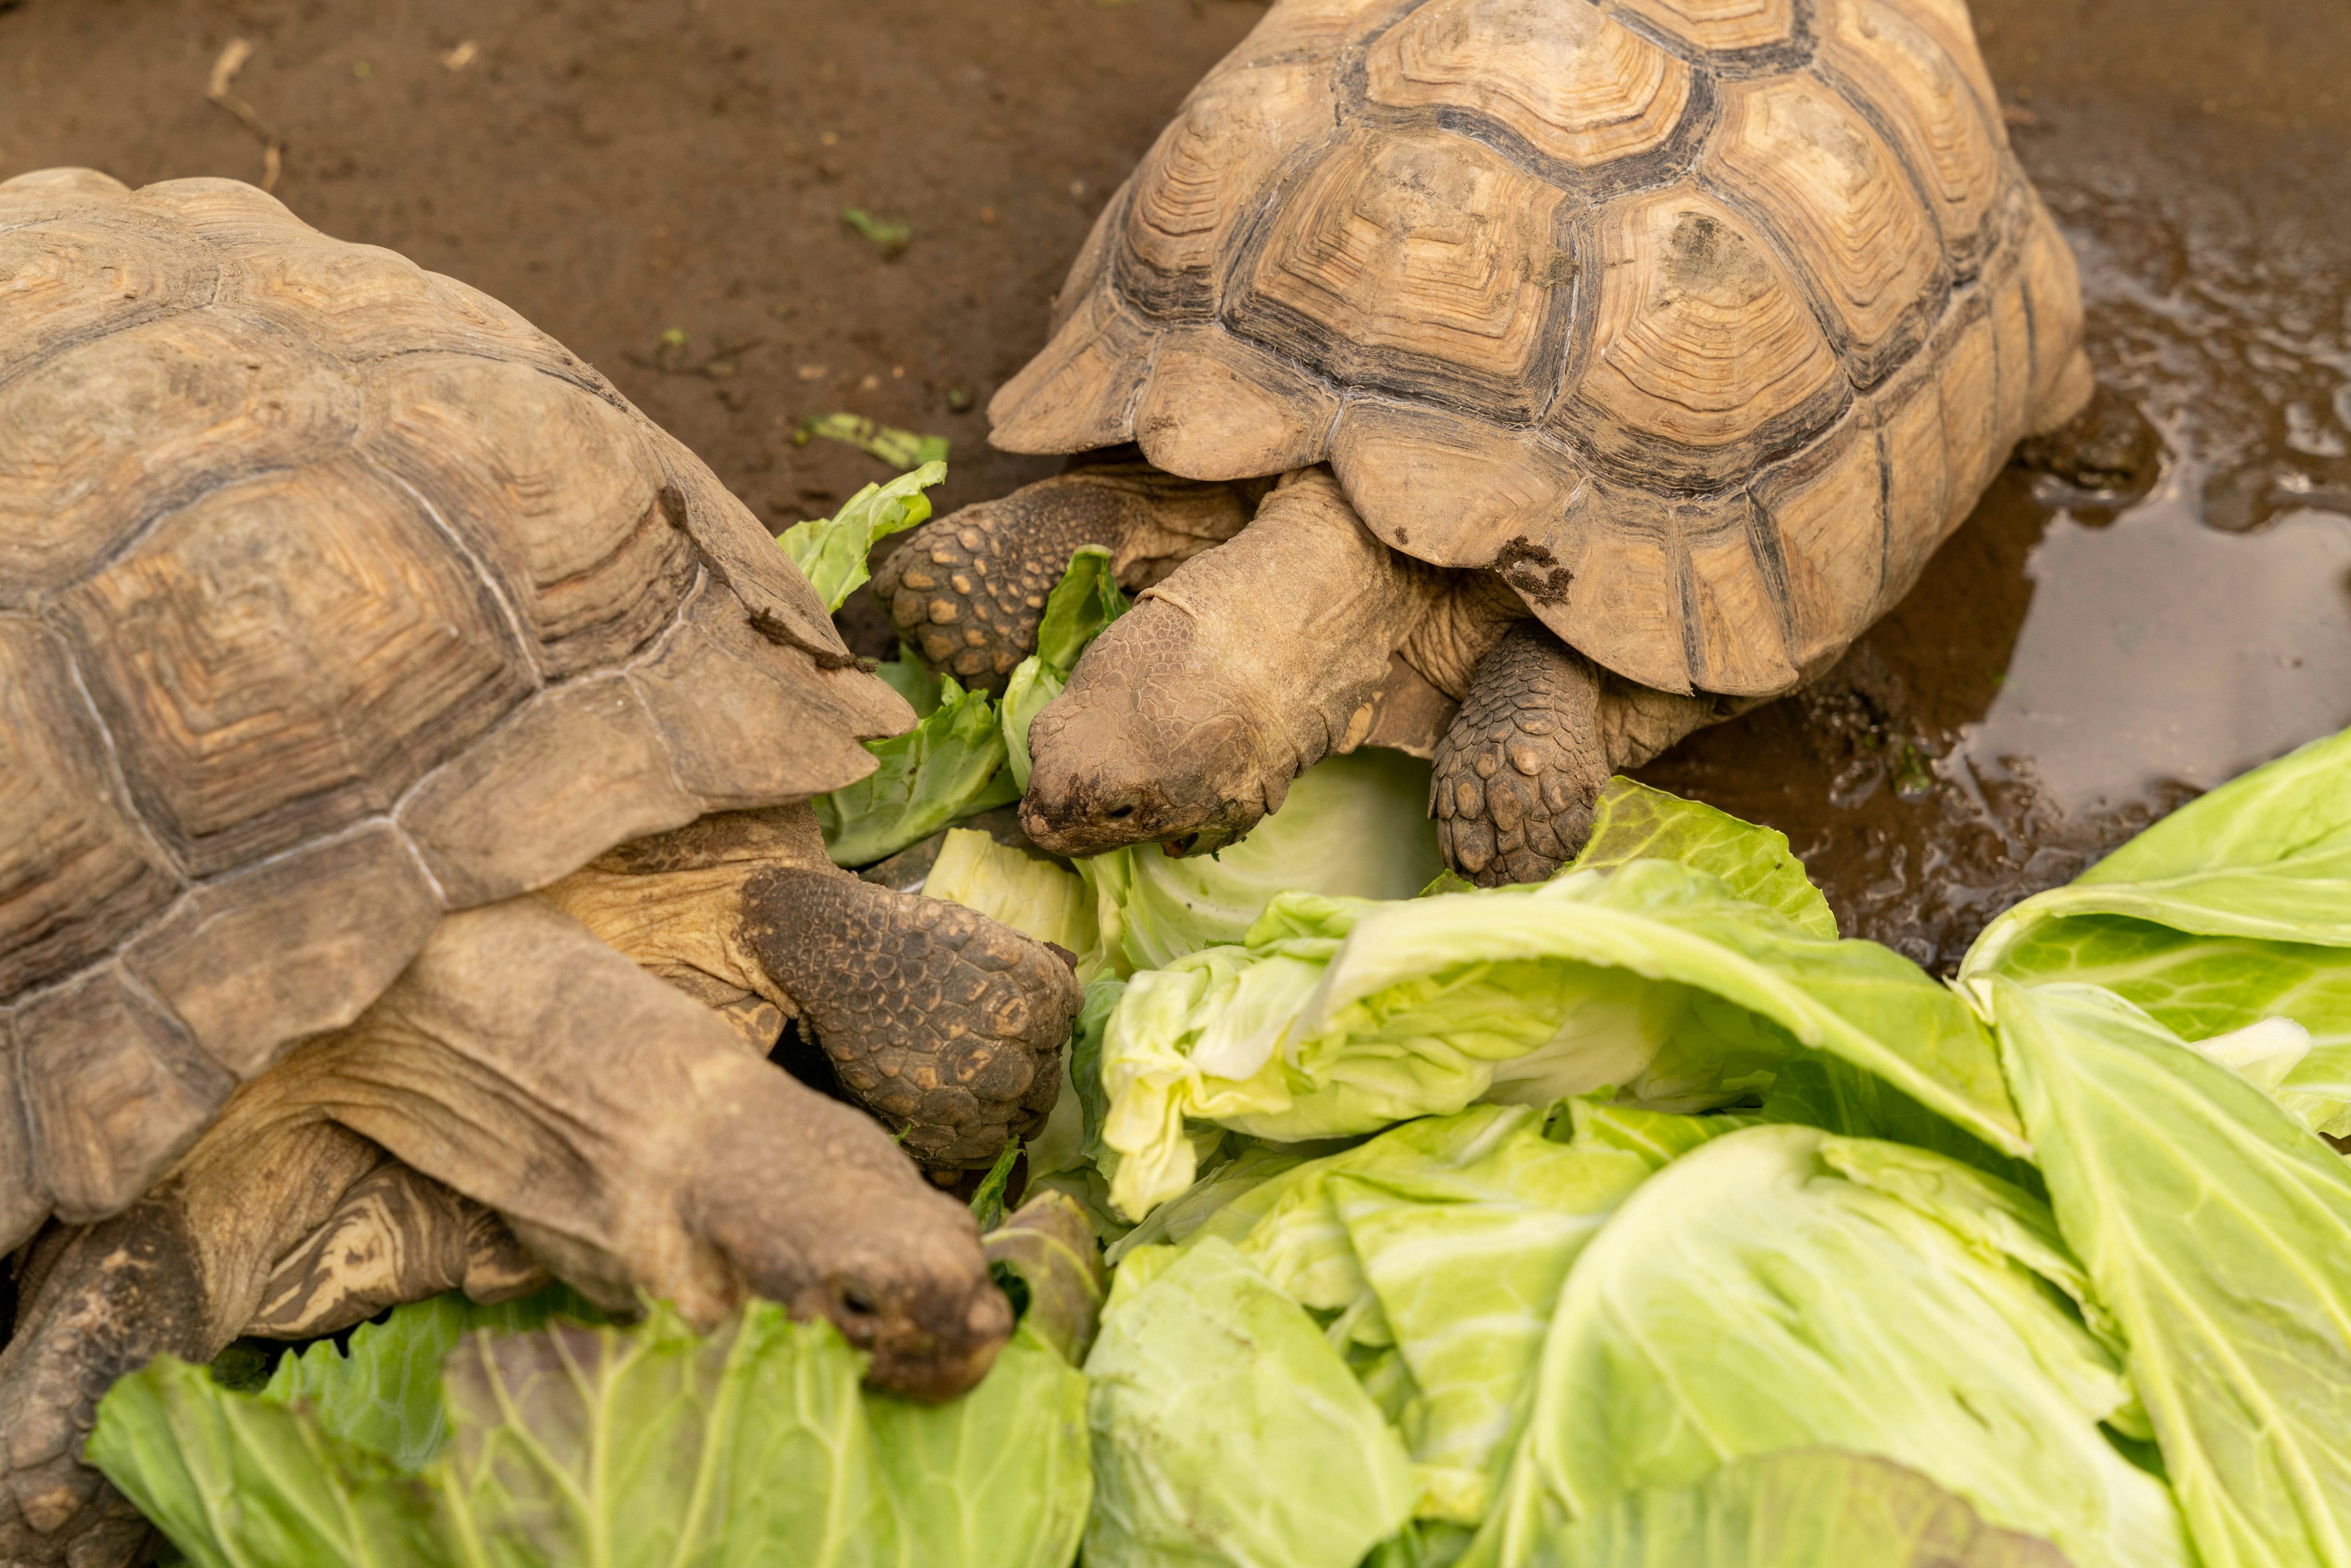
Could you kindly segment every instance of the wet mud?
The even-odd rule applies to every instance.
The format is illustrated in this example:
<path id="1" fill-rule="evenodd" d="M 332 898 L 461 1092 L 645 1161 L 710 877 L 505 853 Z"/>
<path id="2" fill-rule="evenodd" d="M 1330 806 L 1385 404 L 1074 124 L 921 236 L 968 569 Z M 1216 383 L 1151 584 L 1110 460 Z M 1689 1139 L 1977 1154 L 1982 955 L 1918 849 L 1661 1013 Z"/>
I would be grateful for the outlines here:
<path id="1" fill-rule="evenodd" d="M 95 164 L 135 183 L 189 173 L 259 177 L 263 140 L 204 93 L 215 59 L 233 37 L 256 46 L 233 89 L 284 152 L 278 194 L 328 233 L 391 246 L 496 293 L 601 366 L 779 529 L 888 471 L 849 445 L 790 439 L 804 417 L 844 409 L 952 442 L 946 507 L 999 494 L 1057 465 L 987 452 L 980 408 L 1041 341 L 1051 293 L 1090 223 L 1196 78 L 1263 13 L 1251 0 L 873 0 L 849 7 L 777 0 L 0 0 L 0 175 L 65 162 Z M 2000 907 L 2068 876 L 2165 810 L 2243 768 L 2351 721 L 2351 7 L 2337 0 L 1978 0 L 1974 7 L 2016 145 L 2083 257 L 2095 361 L 2160 428 L 2168 452 L 2155 487 L 2126 507 L 2097 503 L 2011 468 L 1907 599 L 1820 687 L 1689 741 L 1645 776 L 1786 831 L 1848 927 L 1944 967 Z M 850 206 L 912 231 L 901 249 L 843 224 Z M 887 638 L 877 607 L 852 602 L 847 627 L 863 643 Z"/>

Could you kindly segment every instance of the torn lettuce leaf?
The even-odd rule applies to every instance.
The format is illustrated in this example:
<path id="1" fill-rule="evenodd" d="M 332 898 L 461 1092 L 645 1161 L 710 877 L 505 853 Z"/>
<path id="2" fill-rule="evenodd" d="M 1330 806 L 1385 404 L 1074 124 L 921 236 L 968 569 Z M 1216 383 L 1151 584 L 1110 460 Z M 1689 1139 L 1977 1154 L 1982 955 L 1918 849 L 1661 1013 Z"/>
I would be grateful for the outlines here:
<path id="1" fill-rule="evenodd" d="M 2127 1361 L 2202 1561 L 2210 1565 L 2340 1564 L 2351 1561 L 2351 1437 L 2344 1415 L 2351 1380 L 2351 1166 L 2243 1077 L 2199 1054 L 2148 1014 L 2097 988 L 2057 982 L 2031 988 L 1998 978 L 1985 982 L 2008 1069 L 2051 1192 L 2057 1224 L 2130 1346 Z"/>
<path id="2" fill-rule="evenodd" d="M 1129 1260 L 1086 1367 L 1096 1496 L 1083 1549 L 1088 1568 L 1355 1568 L 1375 1545 L 1396 1533 L 1411 1513 L 1416 1490 L 1408 1457 L 1375 1406 L 1311 1318 L 1227 1242 L 1211 1239 L 1173 1257 L 1137 1290 L 1126 1279 L 1143 1255 Z"/>
<path id="3" fill-rule="evenodd" d="M 1572 1270 L 1542 1351 L 1532 1409 L 1499 1498 L 1464 1563 L 1514 1568 L 1540 1560 L 1544 1542 L 1566 1524 L 1597 1516 L 1627 1493 L 1697 1485 L 1729 1462 L 1789 1448 L 1823 1446 L 1889 1457 L 1967 1500 L 1988 1522 L 2053 1541 L 2079 1568 L 2184 1568 L 2192 1561 L 2171 1494 L 2106 1440 L 2099 1424 L 2136 1406 L 2117 1361 L 2042 1274 L 2052 1228 L 2031 1197 L 1928 1151 L 1832 1137 L 1810 1127 L 1766 1124 L 1719 1136 L 1664 1167 L 1619 1207 Z"/>
<path id="4" fill-rule="evenodd" d="M 1886 1458 L 1824 1448 L 1801 1448 L 1730 1462 L 1693 1486 L 1626 1492 L 1544 1542 L 1531 1559 L 1538 1568 L 2072 1568 L 2064 1554 L 2044 1540 L 1988 1525 L 1966 1501 L 1918 1472 Z"/>
<path id="5" fill-rule="evenodd" d="M 1081 654 L 1092 640 L 1129 608 L 1111 569 L 1111 554 L 1104 547 L 1089 545 L 1075 550 L 1060 581 L 1050 592 L 1039 623 L 1036 651 L 1017 666 L 1008 681 L 1002 705 L 1002 723 L 1013 775 L 1020 789 L 1026 790 L 1031 765 L 1026 739 L 1030 722 L 1062 692 Z"/>
<path id="6" fill-rule="evenodd" d="M 1661 791 L 1620 775 L 1611 778 L 1597 798 L 1590 837 L 1567 871 L 1612 869 L 1637 859 L 1669 859 L 1718 877 L 1737 895 L 1777 912 L 1811 935 L 1833 939 L 1839 934 L 1834 916 L 1781 831 L 1740 820 L 1706 804 Z"/>
<path id="7" fill-rule="evenodd" d="M 1368 748 L 1327 758 L 1293 779 L 1281 807 L 1263 819 L 1245 839 L 1212 853 L 1173 858 L 1154 843 L 1116 850 L 1077 862 L 1095 894 L 1105 946 L 1128 970 L 1159 968 L 1211 946 L 1239 944 L 1271 901 L 1283 893 L 1384 900 L 1408 900 L 1444 868 L 1434 824 L 1427 816 L 1429 765 L 1394 750 Z"/>
<path id="8" fill-rule="evenodd" d="M 434 1568 L 455 1562 L 434 1531 L 432 1496 L 423 1483 L 377 1451 L 332 1437 L 308 1411 L 220 1386 L 204 1368 L 165 1357 L 117 1382 L 101 1403 L 87 1456 L 197 1568 Z"/>
<path id="9" fill-rule="evenodd" d="M 853 445 L 900 470 L 912 470 L 931 463 L 945 463 L 951 448 L 947 438 L 883 425 L 869 418 L 842 411 L 804 419 L 793 435 L 794 445 L 805 445 L 811 439 L 819 436 Z"/>
<path id="10" fill-rule="evenodd" d="M 1276 1142 L 1357 1134 L 1417 1115 L 1450 1113 L 1484 1096 L 1536 1105 L 1614 1084 L 1622 1098 L 1666 1110 L 1705 1110 L 1767 1088 L 1774 1068 L 1809 1049 L 1835 1055 L 1878 1076 L 1999 1149 L 2020 1154 L 2025 1145 L 1986 1031 L 1967 1004 L 1896 954 L 1872 944 L 1825 939 L 1732 894 L 1716 878 L 1669 861 L 1639 859 L 1609 872 L 1581 872 L 1541 885 L 1384 903 L 1285 894 L 1272 900 L 1241 947 L 1213 947 L 1135 976 L 1109 1024 L 1100 1070 L 1110 1103 L 1102 1141 L 1122 1157 L 1112 1181 L 1115 1205 L 1134 1218 L 1188 1186 L 1196 1167 L 1185 1123 L 1202 1120 Z"/>
<path id="11" fill-rule="evenodd" d="M 446 1326 L 353 1341 L 350 1358 L 304 1373 L 311 1392 L 298 1405 L 225 1389 L 199 1369 L 165 1358 L 120 1382 L 102 1403 L 89 1456 L 200 1568 L 437 1568 L 492 1562 L 518 1568 L 789 1562 L 834 1568 L 907 1568 L 946 1561 L 1017 1568 L 1067 1568 L 1090 1499 L 1082 1376 L 1025 1329 L 975 1393 L 943 1406 L 914 1406 L 860 1390 L 863 1362 L 829 1324 L 794 1324 L 774 1305 L 755 1303 L 711 1336 L 696 1336 L 662 1307 L 633 1329 L 554 1322 L 529 1333 L 468 1333 L 438 1368 L 413 1354 Z M 409 1405 L 444 1405 L 451 1440 L 421 1470 L 326 1430 L 325 1413 L 339 1378 Z"/>
<path id="12" fill-rule="evenodd" d="M 440 1371 L 446 1357 L 468 1333 L 516 1333 L 538 1330 L 558 1316 L 590 1324 L 604 1322 L 604 1315 L 567 1287 L 554 1286 L 511 1301 L 483 1306 L 455 1291 L 402 1307 L 383 1321 L 361 1323 L 350 1334 L 347 1351 L 330 1338 L 283 1355 L 260 1393 L 266 1400 L 305 1407 L 329 1437 L 379 1452 L 404 1470 L 418 1470 L 444 1451 L 450 1435 L 446 1409 L 440 1392 Z"/>
<path id="13" fill-rule="evenodd" d="M 812 801 L 831 859 L 845 868 L 869 865 L 917 842 L 952 822 L 1019 799 L 1005 768 L 1004 742 L 995 710 L 985 692 L 965 690 L 950 676 L 941 677 L 938 706 L 905 735 L 866 744 L 880 764 L 868 777 Z"/>
<path id="14" fill-rule="evenodd" d="M 1250 1208 L 1267 1210 L 1236 1245 L 1284 1292 L 1309 1308 L 1336 1315 L 1327 1333 L 1372 1349 L 1393 1345 L 1398 1360 L 1391 1417 L 1415 1461 L 1418 1517 L 1475 1526 L 1484 1516 L 1531 1400 L 1533 1370 L 1569 1269 L 1607 1218 L 1651 1174 L 1647 1160 L 1620 1148 L 1547 1139 L 1541 1113 L 1530 1107 L 1489 1105 L 1408 1124 L 1359 1146 L 1304 1166 L 1258 1193 L 1247 1210 L 1227 1207 L 1220 1230 Z"/>
<path id="15" fill-rule="evenodd" d="M 944 461 L 928 461 L 884 485 L 869 485 L 853 496 L 831 518 L 803 520 L 778 537 L 778 543 L 815 588 L 829 611 L 838 611 L 852 592 L 870 580 L 868 555 L 878 540 L 925 522 L 931 516 L 931 503 L 924 491 L 943 482 L 947 472 Z"/>

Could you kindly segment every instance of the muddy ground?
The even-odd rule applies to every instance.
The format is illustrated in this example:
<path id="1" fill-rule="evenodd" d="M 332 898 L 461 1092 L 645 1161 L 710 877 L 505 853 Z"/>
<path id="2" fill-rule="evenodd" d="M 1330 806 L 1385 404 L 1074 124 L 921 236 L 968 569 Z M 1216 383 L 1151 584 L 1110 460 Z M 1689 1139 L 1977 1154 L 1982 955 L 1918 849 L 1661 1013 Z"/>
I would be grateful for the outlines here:
<path id="1" fill-rule="evenodd" d="M 820 514 L 883 470 L 849 446 L 790 442 L 802 417 L 841 408 L 952 439 L 948 506 L 998 494 L 1057 465 L 989 453 L 979 407 L 1040 342 L 1050 295 L 1089 224 L 1195 79 L 1263 14 L 1255 0 L 0 0 L 0 176 L 58 163 L 93 164 L 135 183 L 193 173 L 262 177 L 266 139 L 283 143 L 277 194 L 329 234 L 392 246 L 504 298 L 602 368 L 777 527 Z M 1854 930 L 1947 965 L 1991 912 L 2072 872 L 2170 804 L 2351 717 L 2351 5 L 2320 0 L 1979 0 L 1974 7 L 2019 149 L 2084 256 L 2099 369 L 2159 422 L 2170 450 L 2161 485 L 2119 515 L 2044 493 L 2011 470 L 1898 610 L 1826 686 L 1691 742 L 1647 775 L 1785 830 Z M 205 97 L 214 61 L 240 37 L 255 48 L 231 86 L 251 123 Z M 896 256 L 841 223 L 849 206 L 913 231 Z"/>

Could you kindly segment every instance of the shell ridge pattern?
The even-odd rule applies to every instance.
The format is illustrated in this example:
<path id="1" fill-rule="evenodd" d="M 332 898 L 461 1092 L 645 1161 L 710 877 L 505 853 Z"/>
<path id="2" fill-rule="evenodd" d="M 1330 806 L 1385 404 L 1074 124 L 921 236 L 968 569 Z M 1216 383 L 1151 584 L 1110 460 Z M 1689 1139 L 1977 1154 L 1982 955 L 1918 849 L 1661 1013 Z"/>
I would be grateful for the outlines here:
<path id="1" fill-rule="evenodd" d="M 1746 531 L 1749 548 L 1757 564 L 1759 576 L 1773 612 L 1783 648 L 1792 651 L 1798 646 L 1800 636 L 1799 621 L 1780 532 L 1750 486 L 1743 494 Z"/>
<path id="2" fill-rule="evenodd" d="M 1562 436 L 1556 422 L 1562 403 L 1573 394 L 1595 353 L 1598 327 L 1596 259 L 1603 256 L 1597 211 L 1586 210 L 1571 214 L 1570 255 L 1582 259 L 1562 287 L 1567 297 L 1563 308 L 1566 322 L 1556 369 L 1545 397 L 1531 421 L 1533 439 L 1582 467 L 1587 457 Z"/>
<path id="3" fill-rule="evenodd" d="M 1806 262 L 1807 249 L 1797 242 L 1782 216 L 1718 171 L 1701 167 L 1697 179 L 1699 187 L 1753 227 L 1796 285 L 1834 350 L 1844 375 L 1855 390 L 1865 393 L 1882 385 L 1924 350 L 1948 310 L 1955 282 L 1947 252 L 1939 251 L 1924 291 L 1903 308 L 1910 328 L 1896 339 L 1896 350 L 1871 372 L 1856 362 L 1859 350 L 1844 314 L 1835 307 L 1820 268 Z M 1920 198 L 1920 213 L 1931 225 L 1934 222 L 1932 205 Z M 1904 167 L 1906 187 L 1917 193 Z M 1898 158 L 1898 151 L 1889 145 L 1886 150 Z"/>
<path id="4" fill-rule="evenodd" d="M 362 448 L 355 452 L 362 465 L 380 478 L 404 493 L 423 512 L 445 544 L 466 563 L 499 613 L 515 653 L 530 678 L 532 693 L 545 688 L 549 681 L 531 636 L 507 585 L 465 538 L 434 499 L 381 459 L 377 453 Z M 492 727 L 493 732 L 528 704 L 526 695 Z"/>
<path id="5" fill-rule="evenodd" d="M 1888 110 L 1857 82 L 1823 58 L 1813 68 L 1815 77 L 1868 124 L 1880 139 L 1896 167 L 1901 170 L 1937 235 L 1946 259 L 1952 254 L 1952 239 L 1947 231 L 1927 172 L 1916 164 Z"/>
<path id="6" fill-rule="evenodd" d="M 12 365 L 0 359 L 0 390 L 4 390 L 43 368 L 57 356 L 135 326 L 206 310 L 218 304 L 226 269 L 219 256 L 222 247 L 208 237 L 199 236 L 215 259 L 200 298 L 179 296 L 150 302 L 124 316 L 99 320 L 59 337 Z M 19 224 L 0 227 L 0 235 L 73 220 L 138 242 L 141 237 L 139 225 L 119 221 L 101 205 L 84 202 Z"/>
<path id="7" fill-rule="evenodd" d="M 707 567 L 697 564 L 696 576 L 658 632 L 632 653 L 627 664 L 590 673 L 569 683 L 546 683 L 538 690 L 584 680 L 621 675 L 642 704 L 650 698 L 635 677 L 640 669 L 658 660 L 688 623 L 689 612 L 715 580 Z M 406 815 L 411 806 L 465 759 L 465 752 L 447 758 L 409 784 L 388 808 L 384 817 L 392 822 L 425 864 L 406 831 Z M 527 721 L 534 705 L 528 700 L 517 704 L 478 738 L 477 746 L 492 742 L 504 732 Z M 665 758 L 674 783 L 683 794 L 692 794 L 677 777 L 674 754 Z M 437 889 L 441 882 L 436 874 L 432 878 Z M 664 733 L 664 752 L 670 751 Z"/>
<path id="8" fill-rule="evenodd" d="M 170 868 L 178 880 L 182 894 L 197 882 L 192 870 L 143 809 L 132 787 L 118 740 L 95 696 L 70 635 L 45 612 L 37 619 L 43 632 L 50 639 L 69 678 L 80 706 L 78 715 L 97 736 L 105 768 L 107 787 L 113 792 L 115 805 L 141 834 L 159 865 Z"/>
<path id="9" fill-rule="evenodd" d="M 1681 35 L 1664 23 L 1619 0 L 1594 0 L 1614 21 L 1645 37 L 1658 47 L 1693 65 L 1704 64 L 1718 70 L 1725 79 L 1752 79 L 1802 70 L 1812 64 L 1817 48 L 1817 35 L 1813 25 L 1815 0 L 1790 0 L 1791 19 L 1787 36 L 1776 41 L 1741 47 L 1715 48 Z"/>

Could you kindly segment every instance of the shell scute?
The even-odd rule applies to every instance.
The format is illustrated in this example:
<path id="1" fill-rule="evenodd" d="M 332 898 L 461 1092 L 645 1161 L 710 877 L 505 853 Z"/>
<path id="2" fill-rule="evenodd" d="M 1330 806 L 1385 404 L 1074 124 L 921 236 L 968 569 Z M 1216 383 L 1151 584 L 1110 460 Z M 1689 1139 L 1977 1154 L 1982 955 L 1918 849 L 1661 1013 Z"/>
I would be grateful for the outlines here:
<path id="1" fill-rule="evenodd" d="M 0 779 L 7 782 L 0 790 L 0 998 L 8 998 L 68 974 L 110 951 L 120 935 L 166 906 L 178 893 L 182 878 L 148 839 L 112 783 L 102 738 L 78 692 L 66 650 L 53 632 L 29 618 L 0 616 Z"/>
<path id="2" fill-rule="evenodd" d="M 1736 483 L 1770 455 L 1817 434 L 1839 416 L 1851 394 L 1838 361 L 1803 296 L 1772 250 L 1742 217 L 1693 187 L 1620 199 L 1600 217 L 1597 301 L 1587 367 L 1550 419 L 1552 426 L 1627 478 L 1655 477 L 1695 490 Z"/>
<path id="3" fill-rule="evenodd" d="M 68 1224 L 87 1223 L 118 1211 L 138 1197 L 206 1127 L 235 1088 L 235 1076 L 203 1055 L 185 1029 L 123 974 L 120 964 L 109 964 L 20 1006 L 15 1012 L 19 1091 L 24 1097 L 37 1164 L 57 1218 Z"/>
<path id="4" fill-rule="evenodd" d="M 1787 677 L 1779 687 L 1714 688 L 1753 690 L 1785 689 L 1800 674 L 1820 670 L 1869 624 L 1886 584 L 1886 533 L 1885 474 L 1874 421 L 1866 406 L 1855 408 L 1827 438 L 1756 479 L 1750 491 L 1782 568 L 1788 610 Z"/>
<path id="5" fill-rule="evenodd" d="M 1589 5 L 1557 5 L 1549 0 L 1430 0 L 1374 42 L 1365 58 L 1366 95 L 1371 102 L 1396 110 L 1468 111 L 1499 125 L 1544 158 L 1584 170 L 1653 151 L 1670 139 L 1692 99 L 1691 68 Z"/>
<path id="6" fill-rule="evenodd" d="M 538 666 L 551 678 L 564 677 L 624 658 L 671 621 L 698 567 L 691 538 L 671 525 L 658 502 L 663 476 L 637 423 L 600 398 L 528 366 L 464 355 L 414 353 L 385 362 L 370 380 L 366 434 L 367 451 L 424 498 L 489 566 L 529 637 Z"/>
<path id="7" fill-rule="evenodd" d="M 1729 53 L 1767 49 L 1792 42 L 1798 36 L 1797 0 L 1613 0 L 1612 11 L 1642 20 L 1667 36 L 1681 41 L 1697 52 Z"/>
<path id="8" fill-rule="evenodd" d="M 1216 309 L 1216 267 L 1256 191 L 1295 145 L 1330 128 L 1332 94 L 1327 68 L 1288 61 L 1218 73 L 1190 97 L 1151 150 L 1132 183 L 1123 222 L 1123 246 L 1116 252 L 1122 289 L 1129 302 L 1153 322 L 1209 320 Z"/>
<path id="9" fill-rule="evenodd" d="M 1492 540 L 1499 534 L 1529 536 L 1510 559 L 1526 577 L 1525 590 L 1538 594 L 1570 545 L 1552 520 L 1566 516 L 1581 478 L 1565 454 L 1531 433 L 1511 431 L 1476 418 L 1403 402 L 1358 397 L 1346 403 L 1330 451 L 1332 467 L 1351 503 L 1374 534 L 1397 549 L 1438 565 L 1484 566 L 1495 560 Z"/>
<path id="10" fill-rule="evenodd" d="M 673 776 L 669 749 L 630 676 L 616 674 L 545 689 L 511 719 L 422 782 L 400 807 L 398 821 L 455 907 L 470 907 L 546 885 L 617 843 L 680 827 L 702 814 L 702 800 L 683 791 Z M 594 771 L 579 767 L 583 755 L 599 758 Z M 517 834 L 508 824 L 531 822 L 533 831 Z"/>
<path id="11" fill-rule="evenodd" d="M 219 267 L 207 248 L 173 243 L 102 209 L 79 209 L 54 221 L 0 230 L 0 318 L 9 328 L 0 338 L 0 385 L 15 381 L 63 347 L 161 315 L 188 309 L 210 301 L 220 285 Z"/>
<path id="12" fill-rule="evenodd" d="M 345 366 L 284 330 L 207 310 L 164 315 L 61 350 L 36 373 L 0 387 L 0 598 L 53 593 L 87 574 L 155 517 L 256 467 L 295 467 L 346 448 L 358 425 L 359 392 Z"/>
<path id="13" fill-rule="evenodd" d="M 193 874 L 208 876 L 387 810 L 409 784 L 486 731 L 530 691 L 534 679 L 488 587 L 409 493 L 354 460 L 346 458 L 305 469 L 271 473 L 219 488 L 162 520 L 131 549 L 59 601 L 78 656 L 143 814 Z"/>
<path id="14" fill-rule="evenodd" d="M 1948 287 L 1948 269 L 1938 232 L 1901 163 L 1876 131 L 1851 105 L 1817 80 L 1793 76 L 1726 89 L 1723 124 L 1706 162 L 1708 182 L 1784 237 L 1780 248 L 1812 282 L 1826 326 L 1858 386 L 1874 386 L 1919 346 L 1936 320 Z"/>
<path id="15" fill-rule="evenodd" d="M 1274 204 L 1255 241 L 1236 265 L 1224 306 L 1227 321 L 1244 336 L 1347 385 L 1416 393 L 1507 420 L 1531 420 L 1548 400 L 1565 329 L 1573 258 L 1562 241 L 1559 215 L 1564 194 L 1470 138 L 1441 131 L 1357 129 L 1343 136 Z"/>
<path id="16" fill-rule="evenodd" d="M 395 827 L 379 820 L 198 887 L 123 951 L 123 965 L 175 1015 L 205 1056 L 245 1081 L 257 1077 L 294 1041 L 350 1025 L 420 951 L 444 911 L 438 892 Z"/>
<path id="17" fill-rule="evenodd" d="M 1209 480 L 1257 477 L 1310 465 L 1322 458 L 1340 401 L 1336 392 L 1291 364 L 1215 325 L 1171 329 L 1160 350 L 1132 423 L 1147 459 L 1161 468 Z"/>
<path id="18" fill-rule="evenodd" d="M 1980 266 L 1992 236 L 1988 224 L 2001 191 L 2005 172 L 2001 144 L 1964 73 L 1933 35 L 1886 0 L 1834 0 L 1834 10 L 1823 33 L 1821 63 L 1850 82 L 1880 114 L 1933 208 L 1938 229 L 1958 276 L 1970 277 Z"/>

